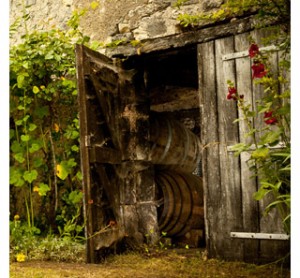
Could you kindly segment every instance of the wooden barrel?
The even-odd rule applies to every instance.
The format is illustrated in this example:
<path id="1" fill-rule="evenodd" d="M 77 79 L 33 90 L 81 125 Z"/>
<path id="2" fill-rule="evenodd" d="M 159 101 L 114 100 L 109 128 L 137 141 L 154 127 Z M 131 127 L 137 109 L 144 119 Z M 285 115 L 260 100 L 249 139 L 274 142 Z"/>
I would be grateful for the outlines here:
<path id="1" fill-rule="evenodd" d="M 151 120 L 150 131 L 150 141 L 151 145 L 150 156 L 152 163 L 160 166 L 160 168 L 171 169 L 178 171 L 188 172 L 192 173 L 196 168 L 200 161 L 200 141 L 198 137 L 181 123 L 177 121 L 164 118 L 155 119 Z"/>
<path id="2" fill-rule="evenodd" d="M 173 236 L 177 237 L 185 235 L 189 231 L 193 229 L 204 229 L 203 191 L 202 180 L 200 177 L 190 174 L 166 171 L 158 173 L 155 177 L 155 181 L 157 186 L 157 198 L 161 200 L 160 205 L 158 208 L 158 224 L 161 232 L 166 232 L 168 236 Z"/>

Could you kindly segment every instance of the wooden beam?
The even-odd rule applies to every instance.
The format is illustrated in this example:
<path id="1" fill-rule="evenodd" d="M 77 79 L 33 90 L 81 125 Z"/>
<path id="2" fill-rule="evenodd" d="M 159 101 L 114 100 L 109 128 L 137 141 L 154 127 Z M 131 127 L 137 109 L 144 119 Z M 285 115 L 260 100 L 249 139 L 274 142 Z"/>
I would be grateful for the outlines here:
<path id="1" fill-rule="evenodd" d="M 109 148 L 101 146 L 94 145 L 90 148 L 89 152 L 90 158 L 90 163 L 96 163 L 94 162 L 101 163 L 117 164 L 121 163 L 121 156 L 120 151 L 117 150 L 112 148 Z"/>
<path id="2" fill-rule="evenodd" d="M 197 44 L 210 41 L 215 39 L 238 34 L 253 30 L 257 23 L 255 18 L 252 16 L 248 16 L 250 17 L 235 20 L 228 22 L 219 23 L 214 26 L 202 26 L 201 29 L 198 29 L 177 34 L 153 39 L 148 39 L 141 42 L 141 47 L 133 47 L 131 44 L 119 46 L 115 48 L 106 48 L 106 55 L 113 57 L 125 57 L 139 55 L 146 53 L 151 53 L 151 52 L 183 47 L 193 44 Z"/>
<path id="3" fill-rule="evenodd" d="M 169 112 L 183 110 L 187 110 L 197 108 L 199 108 L 199 98 L 198 89 L 194 88 L 178 87 L 172 87 L 174 86 L 166 88 L 159 88 L 154 90 L 150 93 L 151 103 L 150 110 L 157 112 L 164 112 L 168 111 Z"/>

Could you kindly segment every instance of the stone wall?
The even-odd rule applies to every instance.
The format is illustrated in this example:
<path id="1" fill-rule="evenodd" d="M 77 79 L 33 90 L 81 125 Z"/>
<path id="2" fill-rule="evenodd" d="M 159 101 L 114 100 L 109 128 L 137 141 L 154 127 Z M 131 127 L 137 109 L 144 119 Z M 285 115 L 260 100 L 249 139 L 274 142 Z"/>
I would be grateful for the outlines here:
<path id="1" fill-rule="evenodd" d="M 112 41 L 126 38 L 130 40 L 140 40 L 171 35 L 179 32 L 177 16 L 181 13 L 188 13 L 193 14 L 218 8 L 225 1 L 221 0 L 189 0 L 179 9 L 174 6 L 177 0 L 100 0 L 96 1 L 78 0 L 11 0 L 10 14 L 11 24 L 18 16 L 22 16 L 24 3 L 31 6 L 27 9 L 31 17 L 27 24 L 29 29 L 44 29 L 51 28 L 53 25 L 64 28 L 67 20 L 74 9 L 80 9 L 89 7 L 92 2 L 98 2 L 98 7 L 94 10 L 90 8 L 86 15 L 81 19 L 80 26 L 85 34 L 96 40 L 108 43 Z"/>

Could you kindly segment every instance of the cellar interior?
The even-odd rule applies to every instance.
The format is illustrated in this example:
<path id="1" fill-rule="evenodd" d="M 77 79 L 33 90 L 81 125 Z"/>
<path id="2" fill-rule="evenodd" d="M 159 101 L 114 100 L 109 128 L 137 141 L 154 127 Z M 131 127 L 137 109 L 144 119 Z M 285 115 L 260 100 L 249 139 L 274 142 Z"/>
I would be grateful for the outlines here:
<path id="1" fill-rule="evenodd" d="M 204 246 L 204 216 L 201 171 L 200 120 L 196 46 L 183 49 L 177 49 L 137 56 L 115 61 L 91 50 L 85 48 L 82 54 L 83 70 L 81 74 L 84 78 L 79 79 L 79 100 L 80 106 L 81 140 L 82 166 L 85 178 L 84 187 L 86 201 L 87 235 L 90 239 L 88 243 L 88 261 L 95 262 L 102 256 L 118 246 L 131 246 L 149 241 L 148 234 L 153 245 L 163 238 L 169 240 L 173 246 L 182 246 L 197 247 Z"/>

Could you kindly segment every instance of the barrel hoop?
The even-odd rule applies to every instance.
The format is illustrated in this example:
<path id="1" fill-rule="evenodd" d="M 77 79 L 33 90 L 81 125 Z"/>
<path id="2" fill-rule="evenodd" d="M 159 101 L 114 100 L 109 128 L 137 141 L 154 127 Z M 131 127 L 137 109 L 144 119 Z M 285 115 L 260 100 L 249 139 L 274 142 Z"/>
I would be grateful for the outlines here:
<path id="1" fill-rule="evenodd" d="M 154 123 L 156 127 L 154 130 L 155 130 L 155 134 L 154 138 L 157 138 L 158 136 L 159 130 L 158 121 L 155 121 Z M 151 149 L 150 153 L 152 153 L 155 149 L 157 146 L 156 140 L 154 140 L 154 143 Z"/>
<path id="2" fill-rule="evenodd" d="M 161 208 L 162 210 L 158 216 L 158 225 L 160 230 L 167 233 L 168 236 L 172 236 L 179 237 L 183 236 L 192 229 L 203 229 L 204 225 L 203 191 L 202 184 L 202 179 L 199 177 L 191 174 L 175 172 L 165 171 L 163 172 L 159 172 L 155 179 L 157 185 L 161 190 L 162 195 L 163 193 L 164 202 Z"/>
<path id="3" fill-rule="evenodd" d="M 161 176 L 160 175 L 157 182 L 162 189 L 164 197 L 164 206 L 162 214 L 158 224 L 163 229 L 170 220 L 172 216 L 175 206 L 175 202 L 174 197 L 173 190 L 168 184 L 163 181 L 163 177 Z"/>
<path id="4" fill-rule="evenodd" d="M 177 173 L 176 176 L 176 181 L 174 176 L 173 175 L 171 176 L 173 180 L 175 180 L 176 183 L 180 189 L 182 199 L 180 203 L 180 207 L 181 211 L 180 216 L 176 222 L 170 227 L 170 232 L 168 233 L 172 236 L 177 236 L 186 225 L 186 223 L 191 216 L 192 210 L 192 197 L 190 192 L 189 187 L 185 180 L 182 177 L 182 176 Z M 176 201 L 175 204 L 176 206 Z"/>
<path id="5" fill-rule="evenodd" d="M 187 142 L 188 143 L 184 144 L 184 155 L 182 159 L 182 163 L 181 161 L 180 166 L 182 166 L 184 164 L 188 154 L 188 150 L 190 145 L 190 140 L 187 129 L 183 129 L 186 137 Z"/>
<path id="6" fill-rule="evenodd" d="M 188 187 L 192 197 L 192 203 L 191 201 L 192 207 L 191 216 L 186 223 L 184 227 L 181 231 L 177 233 L 177 236 L 182 236 L 186 234 L 191 228 L 203 228 L 204 219 L 203 210 L 203 197 L 202 182 L 199 177 L 191 175 L 181 175 L 181 176 L 185 181 Z M 199 187 L 195 184 L 200 181 Z"/>
<path id="7" fill-rule="evenodd" d="M 167 122 L 168 132 L 168 137 L 166 145 L 163 153 L 159 160 L 158 159 L 157 163 L 163 161 L 165 158 L 170 148 L 172 140 L 172 131 L 171 126 L 169 120 L 165 121 Z"/>
<path id="8" fill-rule="evenodd" d="M 182 192 L 180 187 L 177 183 L 177 182 L 172 176 L 168 175 L 162 175 L 166 180 L 166 184 L 171 187 L 174 195 L 172 196 L 174 200 L 174 207 L 173 212 L 170 218 L 169 217 L 167 222 L 166 220 L 163 227 L 161 224 L 160 228 L 162 231 L 167 232 L 168 235 L 173 235 L 172 230 L 173 228 L 179 220 L 181 216 L 182 210 L 182 205 L 178 206 L 178 202 L 180 204 L 183 202 L 182 197 Z"/>

